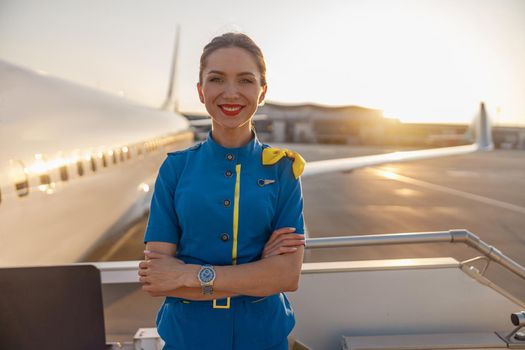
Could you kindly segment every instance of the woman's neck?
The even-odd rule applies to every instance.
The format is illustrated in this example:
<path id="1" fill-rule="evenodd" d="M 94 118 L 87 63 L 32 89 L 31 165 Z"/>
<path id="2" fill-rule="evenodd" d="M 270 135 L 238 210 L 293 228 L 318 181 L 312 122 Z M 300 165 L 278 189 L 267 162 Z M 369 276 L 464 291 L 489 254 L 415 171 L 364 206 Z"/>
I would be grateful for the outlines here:
<path id="1" fill-rule="evenodd" d="M 251 126 L 248 122 L 245 127 L 231 129 L 222 127 L 219 125 L 214 125 L 212 122 L 212 128 L 213 140 L 220 145 L 227 148 L 234 148 L 241 147 L 249 143 L 252 138 Z"/>

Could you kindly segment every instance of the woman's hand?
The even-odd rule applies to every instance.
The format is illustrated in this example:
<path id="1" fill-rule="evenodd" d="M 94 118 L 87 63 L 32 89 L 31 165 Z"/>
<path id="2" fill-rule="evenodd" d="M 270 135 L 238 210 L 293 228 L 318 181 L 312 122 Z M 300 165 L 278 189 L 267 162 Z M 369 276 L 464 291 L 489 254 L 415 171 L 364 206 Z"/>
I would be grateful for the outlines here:
<path id="1" fill-rule="evenodd" d="M 300 234 L 295 234 L 295 228 L 291 227 L 287 227 L 278 229 L 273 232 L 265 246 L 262 255 L 262 259 L 267 258 L 271 256 L 290 253 L 294 253 L 297 249 L 298 246 L 304 246 L 305 244 L 304 235 Z"/>
<path id="2" fill-rule="evenodd" d="M 199 286 L 197 279 L 197 275 L 199 269 L 198 265 L 193 265 L 187 264 L 171 255 L 150 251 L 145 251 L 146 260 L 139 263 L 139 281 L 143 284 L 142 289 L 153 296 L 164 296 L 166 292 L 183 287 L 194 287 Z"/>

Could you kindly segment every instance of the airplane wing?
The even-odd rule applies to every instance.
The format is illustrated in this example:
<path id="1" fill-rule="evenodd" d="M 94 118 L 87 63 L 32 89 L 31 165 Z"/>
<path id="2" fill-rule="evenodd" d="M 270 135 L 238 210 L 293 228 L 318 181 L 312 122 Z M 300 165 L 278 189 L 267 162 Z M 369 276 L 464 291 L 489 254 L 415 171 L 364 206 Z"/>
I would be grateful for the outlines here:
<path id="1" fill-rule="evenodd" d="M 302 175 L 303 177 L 335 172 L 345 172 L 365 167 L 373 166 L 382 164 L 418 160 L 457 155 L 465 154 L 480 151 L 487 151 L 493 149 L 493 145 L 491 135 L 491 130 L 487 114 L 483 103 L 481 103 L 480 112 L 474 121 L 476 137 L 475 143 L 468 145 L 460 146 L 397 152 L 374 155 L 327 160 L 308 162 Z"/>

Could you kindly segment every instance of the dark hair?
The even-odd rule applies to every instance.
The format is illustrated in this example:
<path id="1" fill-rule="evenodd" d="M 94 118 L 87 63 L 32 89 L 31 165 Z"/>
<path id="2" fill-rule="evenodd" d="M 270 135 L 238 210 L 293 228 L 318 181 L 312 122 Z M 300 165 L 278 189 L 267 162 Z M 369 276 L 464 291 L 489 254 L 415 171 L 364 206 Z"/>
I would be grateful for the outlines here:
<path id="1" fill-rule="evenodd" d="M 219 49 L 223 48 L 236 47 L 241 48 L 249 52 L 254 57 L 260 73 L 261 82 L 261 86 L 266 85 L 266 67 L 263 55 L 261 50 L 250 37 L 244 34 L 229 32 L 213 38 L 204 48 L 200 60 L 199 83 L 202 83 L 202 77 L 203 71 L 206 65 L 206 60 L 210 54 Z"/>

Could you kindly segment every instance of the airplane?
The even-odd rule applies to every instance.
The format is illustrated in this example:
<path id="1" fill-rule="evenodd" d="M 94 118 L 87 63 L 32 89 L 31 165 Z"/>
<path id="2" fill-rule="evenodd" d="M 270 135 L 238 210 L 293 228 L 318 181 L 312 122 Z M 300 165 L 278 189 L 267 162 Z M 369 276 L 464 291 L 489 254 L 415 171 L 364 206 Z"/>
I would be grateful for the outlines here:
<path id="1" fill-rule="evenodd" d="M 2 84 L 0 91 L 0 224 L 0 266 L 72 262 L 80 261 L 102 241 L 122 232 L 147 212 L 157 171 L 167 152 L 193 145 L 193 133 L 188 120 L 176 112 L 167 111 L 176 104 L 173 89 L 177 48 L 175 44 L 169 90 L 162 108 L 157 109 L 139 105 L 119 97 L 14 65 L 0 60 L 0 77 Z"/>

